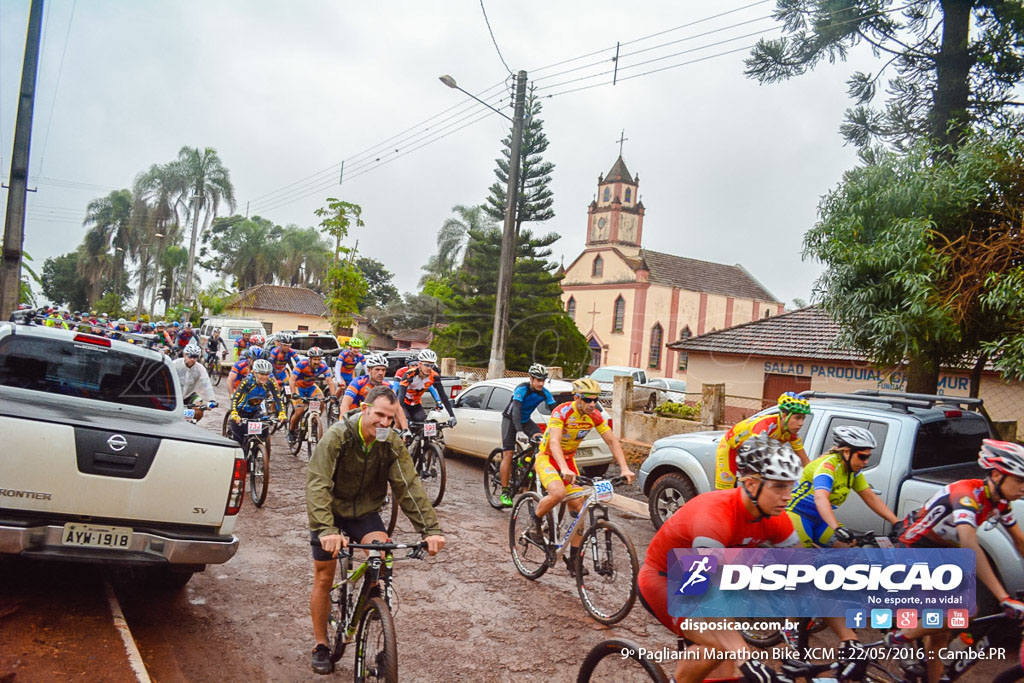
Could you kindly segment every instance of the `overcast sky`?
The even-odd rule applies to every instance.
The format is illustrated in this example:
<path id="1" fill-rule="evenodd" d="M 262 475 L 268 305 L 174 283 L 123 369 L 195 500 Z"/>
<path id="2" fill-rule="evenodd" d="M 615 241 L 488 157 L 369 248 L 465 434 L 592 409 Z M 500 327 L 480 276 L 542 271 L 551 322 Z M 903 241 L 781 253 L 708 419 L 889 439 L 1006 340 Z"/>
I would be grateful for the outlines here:
<path id="1" fill-rule="evenodd" d="M 32 144 L 30 193 L 25 248 L 38 262 L 73 249 L 81 240 L 86 202 L 130 183 L 141 170 L 173 159 L 182 145 L 215 148 L 231 173 L 240 212 L 263 215 L 280 224 L 313 225 L 326 196 L 338 196 L 363 206 L 366 227 L 353 233 L 361 252 L 385 262 L 401 290 L 413 290 L 452 205 L 482 203 L 509 123 L 499 115 L 473 116 L 471 100 L 437 81 L 445 73 L 475 94 L 499 83 L 508 75 L 492 43 L 478 0 L 375 2 L 236 0 L 169 1 L 53 0 L 47 3 Z M 722 263 L 741 263 L 787 306 L 796 297 L 808 299 L 821 265 L 800 259 L 802 235 L 815 223 L 817 202 L 856 162 L 855 150 L 844 146 L 838 131 L 847 103 L 845 80 L 854 69 L 870 70 L 877 64 L 867 50 L 786 83 L 763 87 L 743 76 L 743 51 L 546 99 L 541 117 L 550 143 L 556 216 L 538 229 L 562 234 L 554 253 L 570 263 L 584 247 L 587 208 L 599 177 L 616 161 L 620 131 L 625 128 L 624 158 L 630 171 L 640 175 L 640 192 L 647 210 L 643 239 L 646 248 Z M 750 4 L 751 0 L 644 2 L 484 2 L 495 37 L 511 70 L 526 69 L 544 96 L 611 80 L 609 75 L 566 82 L 610 69 L 615 45 L 665 32 L 621 47 L 620 79 L 751 45 L 757 38 L 738 36 L 773 28 L 771 1 L 677 30 L 671 29 Z M 0 166 L 8 176 L 29 7 L 29 0 L 2 0 L 0 7 Z M 338 193 L 336 164 L 346 159 L 346 181 Z M 611 47 L 608 51 L 558 66 L 541 68 Z M 448 131 L 448 137 L 409 151 Z M 501 85 L 484 96 L 498 97 Z"/>

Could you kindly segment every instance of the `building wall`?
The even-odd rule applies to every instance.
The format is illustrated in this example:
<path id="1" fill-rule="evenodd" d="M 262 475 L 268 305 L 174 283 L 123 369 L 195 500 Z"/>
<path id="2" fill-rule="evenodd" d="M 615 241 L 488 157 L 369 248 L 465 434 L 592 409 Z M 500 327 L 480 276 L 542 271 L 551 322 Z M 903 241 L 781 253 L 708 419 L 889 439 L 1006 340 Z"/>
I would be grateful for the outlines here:
<path id="1" fill-rule="evenodd" d="M 584 252 L 581 258 L 567 269 L 563 283 L 570 284 L 635 281 L 636 275 L 632 268 L 627 264 L 613 251 L 609 249 L 599 249 Z M 595 278 L 592 274 L 593 261 L 599 254 L 603 260 L 603 276 Z"/>
<path id="2" fill-rule="evenodd" d="M 224 316 L 233 316 L 254 318 L 263 322 L 266 326 L 271 328 L 271 334 L 283 330 L 318 331 L 331 329 L 330 323 L 325 317 L 249 308 L 233 308 L 226 312 Z M 303 325 L 306 330 L 299 330 Z"/>

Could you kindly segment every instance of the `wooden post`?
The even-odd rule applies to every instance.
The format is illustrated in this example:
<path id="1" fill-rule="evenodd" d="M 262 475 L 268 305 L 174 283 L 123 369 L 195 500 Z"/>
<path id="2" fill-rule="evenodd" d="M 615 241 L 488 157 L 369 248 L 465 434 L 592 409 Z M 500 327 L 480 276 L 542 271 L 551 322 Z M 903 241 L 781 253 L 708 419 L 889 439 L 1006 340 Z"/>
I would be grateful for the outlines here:
<path id="1" fill-rule="evenodd" d="M 625 420 L 625 412 L 631 406 L 633 386 L 633 380 L 631 376 L 627 375 L 615 376 L 613 380 L 612 403 L 611 413 L 613 420 L 613 433 L 622 439 Z"/>
<path id="2" fill-rule="evenodd" d="M 457 367 L 457 363 L 455 358 L 446 357 L 441 359 L 440 370 L 440 375 L 445 376 L 452 376 L 456 375 Z"/>
<path id="3" fill-rule="evenodd" d="M 563 368 L 559 366 L 548 367 L 549 379 L 563 379 Z"/>
<path id="4" fill-rule="evenodd" d="M 702 393 L 701 425 L 713 429 L 724 422 L 725 394 L 725 384 L 702 384 Z"/>

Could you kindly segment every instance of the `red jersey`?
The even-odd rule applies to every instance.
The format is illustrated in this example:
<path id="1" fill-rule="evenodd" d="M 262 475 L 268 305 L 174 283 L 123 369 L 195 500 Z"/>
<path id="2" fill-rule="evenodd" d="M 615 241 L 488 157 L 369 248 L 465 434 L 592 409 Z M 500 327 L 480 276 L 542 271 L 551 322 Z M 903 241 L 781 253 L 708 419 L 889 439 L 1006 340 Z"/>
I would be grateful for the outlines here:
<path id="1" fill-rule="evenodd" d="M 744 491 L 740 488 L 717 490 L 698 495 L 680 508 L 662 525 L 648 546 L 644 562 L 659 572 L 667 572 L 667 558 L 669 551 L 675 548 L 735 548 L 758 547 L 766 543 L 780 547 L 797 546 L 798 540 L 788 514 L 784 513 L 755 521 L 745 507 L 743 501 Z"/>
<path id="2" fill-rule="evenodd" d="M 960 543 L 956 527 L 965 523 L 976 529 L 982 523 L 995 516 L 1004 527 L 1012 527 L 1015 523 L 1009 502 L 1001 500 L 995 501 L 990 498 L 983 479 L 969 479 L 954 482 L 944 487 L 934 494 L 922 507 L 908 515 L 904 523 L 904 530 L 899 540 L 909 546 L 926 539 L 932 543 L 959 548 Z"/>

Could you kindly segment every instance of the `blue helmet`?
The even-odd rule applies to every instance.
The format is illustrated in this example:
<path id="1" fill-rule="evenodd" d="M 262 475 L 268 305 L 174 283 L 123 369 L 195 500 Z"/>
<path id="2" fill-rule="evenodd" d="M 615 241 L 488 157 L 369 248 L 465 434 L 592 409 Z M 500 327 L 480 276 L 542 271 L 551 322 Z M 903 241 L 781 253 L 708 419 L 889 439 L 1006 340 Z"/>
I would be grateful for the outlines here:
<path id="1" fill-rule="evenodd" d="M 253 346 L 248 349 L 248 358 L 252 361 L 264 358 L 266 354 L 264 349 L 259 346 Z"/>

